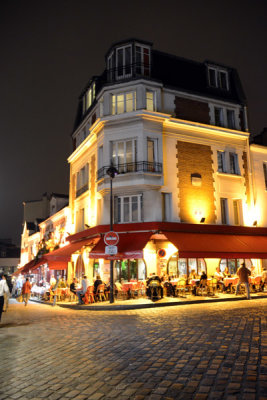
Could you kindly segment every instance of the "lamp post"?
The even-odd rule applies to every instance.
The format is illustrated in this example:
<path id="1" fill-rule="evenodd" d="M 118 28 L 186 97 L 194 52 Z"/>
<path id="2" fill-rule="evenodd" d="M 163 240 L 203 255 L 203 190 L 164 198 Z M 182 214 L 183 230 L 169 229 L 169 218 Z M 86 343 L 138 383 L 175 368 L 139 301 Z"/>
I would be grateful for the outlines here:
<path id="1" fill-rule="evenodd" d="M 115 176 L 119 173 L 117 169 L 114 167 L 112 161 L 110 165 L 110 166 L 106 172 L 110 177 L 110 231 L 113 231 L 113 202 L 112 185 L 112 181 Z M 110 303 L 114 303 L 114 288 L 113 269 L 113 261 L 111 258 L 110 263 Z"/>

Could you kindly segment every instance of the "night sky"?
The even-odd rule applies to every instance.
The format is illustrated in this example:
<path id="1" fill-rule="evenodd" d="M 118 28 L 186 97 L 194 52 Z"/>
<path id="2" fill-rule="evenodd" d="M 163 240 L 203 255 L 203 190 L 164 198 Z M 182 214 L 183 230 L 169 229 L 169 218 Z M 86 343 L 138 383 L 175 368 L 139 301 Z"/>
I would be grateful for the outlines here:
<path id="1" fill-rule="evenodd" d="M 267 0 L 242 1 L 238 0 L 210 1 L 206 0 L 164 1 L 137 0 L 130 2 L 126 1 L 42 0 L 2 0 L 0 6 L 0 38 L 1 60 L 0 87 L 0 128 L 1 136 L 0 211 L 0 238 L 11 238 L 19 245 L 22 231 L 23 201 L 40 199 L 45 192 L 68 194 L 69 168 L 67 158 L 71 153 L 71 137 L 79 95 L 91 76 L 101 74 L 104 68 L 104 56 L 113 42 L 135 37 L 153 42 L 155 49 L 198 61 L 210 60 L 234 67 L 238 70 L 248 102 L 250 130 L 253 134 L 258 133 L 267 125 L 266 100 L 267 86 L 266 82 Z"/>

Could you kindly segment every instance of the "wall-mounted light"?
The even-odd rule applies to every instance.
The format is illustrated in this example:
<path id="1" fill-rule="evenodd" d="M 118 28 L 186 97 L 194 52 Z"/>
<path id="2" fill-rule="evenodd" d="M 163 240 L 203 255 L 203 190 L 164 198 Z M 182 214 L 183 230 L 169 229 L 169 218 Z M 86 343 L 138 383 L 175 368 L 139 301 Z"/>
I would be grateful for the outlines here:
<path id="1" fill-rule="evenodd" d="M 256 219 L 253 223 L 253 227 L 254 225 L 256 228 L 257 224 L 257 220 Z"/>
<path id="2" fill-rule="evenodd" d="M 90 229 L 89 228 L 91 227 L 87 224 L 84 224 L 86 228 Z"/>
<path id="3" fill-rule="evenodd" d="M 200 223 L 204 223 L 205 221 L 205 217 L 202 217 L 200 221 Z"/>

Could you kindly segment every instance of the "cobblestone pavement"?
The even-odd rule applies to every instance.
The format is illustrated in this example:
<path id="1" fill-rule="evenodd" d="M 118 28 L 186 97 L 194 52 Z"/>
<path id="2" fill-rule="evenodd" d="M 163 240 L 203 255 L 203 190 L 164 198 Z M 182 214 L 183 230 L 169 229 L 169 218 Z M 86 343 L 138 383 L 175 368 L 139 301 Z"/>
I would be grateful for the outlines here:
<path id="1" fill-rule="evenodd" d="M 0 399 L 41 399 L 62 400 L 135 399 L 166 399 L 190 399 L 267 400 L 267 332 L 266 328 L 267 306 L 267 299 L 257 300 L 207 304 L 124 311 L 81 311 L 31 303 L 26 307 L 20 303 L 12 303 L 7 312 L 3 314 L 0 329 Z"/>

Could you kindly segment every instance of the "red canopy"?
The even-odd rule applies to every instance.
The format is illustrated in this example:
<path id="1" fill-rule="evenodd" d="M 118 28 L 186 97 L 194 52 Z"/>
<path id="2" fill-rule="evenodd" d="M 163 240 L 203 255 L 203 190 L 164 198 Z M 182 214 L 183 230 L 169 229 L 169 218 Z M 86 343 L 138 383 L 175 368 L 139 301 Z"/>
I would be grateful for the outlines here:
<path id="1" fill-rule="evenodd" d="M 118 260 L 121 259 L 143 259 L 143 249 L 150 238 L 152 234 L 151 232 L 137 232 L 133 233 L 119 233 L 118 253 L 112 256 L 105 254 L 105 249 L 106 245 L 102 237 L 100 240 L 89 254 L 89 257 L 95 259 L 101 258 Z"/>
<path id="2" fill-rule="evenodd" d="M 65 246 L 50 253 L 45 254 L 44 258 L 45 257 L 49 265 L 49 267 L 51 262 L 67 262 L 71 260 L 71 255 L 78 250 L 79 250 L 84 246 L 91 246 L 95 244 L 101 238 L 97 237 L 97 238 L 80 240 L 80 241 L 69 244 Z"/>
<path id="3" fill-rule="evenodd" d="M 171 242 L 176 246 L 179 251 L 179 257 L 183 258 L 254 258 L 267 259 L 267 236 L 263 236 L 218 234 L 214 233 L 212 234 L 203 233 L 175 232 L 163 232 L 170 242 Z"/>

